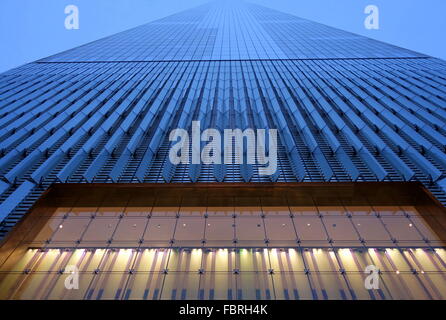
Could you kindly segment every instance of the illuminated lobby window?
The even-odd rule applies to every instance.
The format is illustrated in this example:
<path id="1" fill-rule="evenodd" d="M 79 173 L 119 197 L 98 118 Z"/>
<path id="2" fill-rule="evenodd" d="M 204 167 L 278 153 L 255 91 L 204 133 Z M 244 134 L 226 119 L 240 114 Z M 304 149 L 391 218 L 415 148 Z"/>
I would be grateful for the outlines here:
<path id="1" fill-rule="evenodd" d="M 56 185 L 34 208 L 3 243 L 0 249 L 0 299 L 286 299 L 446 299 L 446 252 L 444 244 L 444 209 L 414 184 L 378 185 L 366 186 L 352 184 L 338 188 L 332 184 L 318 185 L 280 185 L 274 186 L 233 185 L 212 187 L 187 187 L 183 185 L 164 187 L 149 185 L 135 188 L 127 185 L 110 187 L 69 185 Z M 379 289 L 365 289 L 366 268 L 371 265 L 379 269 Z M 66 270 L 74 266 L 78 271 L 79 289 L 65 288 Z"/>

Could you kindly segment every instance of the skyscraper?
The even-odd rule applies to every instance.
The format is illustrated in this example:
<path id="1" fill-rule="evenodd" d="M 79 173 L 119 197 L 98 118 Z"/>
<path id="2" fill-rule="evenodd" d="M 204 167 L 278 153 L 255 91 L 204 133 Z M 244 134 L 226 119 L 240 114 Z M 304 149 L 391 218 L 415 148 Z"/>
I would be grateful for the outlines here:
<path id="1" fill-rule="evenodd" d="M 446 299 L 446 215 L 446 65 L 444 61 L 256 5 L 231 1 L 218 1 L 147 24 L 20 67 L 0 75 L 0 201 L 1 237 L 5 237 L 0 253 L 0 298 L 160 299 L 374 299 L 409 298 Z M 168 156 L 174 142 L 168 138 L 173 129 L 183 129 L 192 135 L 192 121 L 200 121 L 201 129 L 278 129 L 277 170 L 273 175 L 259 175 L 259 163 L 220 163 L 172 163 Z M 79 289 L 66 289 L 65 273 L 69 266 L 81 272 Z M 367 266 L 376 268 L 380 287 L 365 288 Z"/>

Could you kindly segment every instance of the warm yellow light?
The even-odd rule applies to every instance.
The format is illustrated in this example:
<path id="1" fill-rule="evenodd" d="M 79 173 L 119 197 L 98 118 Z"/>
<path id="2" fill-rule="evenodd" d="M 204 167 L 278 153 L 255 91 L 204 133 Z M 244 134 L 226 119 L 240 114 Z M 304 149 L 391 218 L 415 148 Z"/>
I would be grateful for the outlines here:
<path id="1" fill-rule="evenodd" d="M 130 255 L 132 250 L 130 249 L 120 249 L 120 254 L 129 255 Z"/>

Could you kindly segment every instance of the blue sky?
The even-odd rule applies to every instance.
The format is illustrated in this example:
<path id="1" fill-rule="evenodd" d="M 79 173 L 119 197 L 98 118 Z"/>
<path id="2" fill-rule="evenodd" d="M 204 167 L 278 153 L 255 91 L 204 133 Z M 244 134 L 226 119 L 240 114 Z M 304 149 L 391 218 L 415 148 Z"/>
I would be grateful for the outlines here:
<path id="1" fill-rule="evenodd" d="M 0 42 L 2 46 L 0 53 L 0 72 L 89 42 L 207 2 L 209 0 L 0 0 Z M 444 59 L 446 59 L 446 43 L 445 39 L 446 21 L 444 14 L 446 10 L 446 1 L 441 0 L 270 0 L 250 0 L 252 2 L 352 32 Z M 364 28 L 364 8 L 370 4 L 378 5 L 380 12 L 380 30 L 368 30 Z M 80 12 L 80 30 L 66 30 L 64 26 L 65 15 L 64 8 L 70 4 L 78 5 Z"/>

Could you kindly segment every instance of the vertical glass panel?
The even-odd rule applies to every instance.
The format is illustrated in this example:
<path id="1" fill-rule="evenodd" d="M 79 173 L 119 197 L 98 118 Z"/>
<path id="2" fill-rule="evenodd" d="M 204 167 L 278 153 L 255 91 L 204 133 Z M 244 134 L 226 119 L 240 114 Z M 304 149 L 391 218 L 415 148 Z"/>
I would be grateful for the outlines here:
<path id="1" fill-rule="evenodd" d="M 100 270 L 104 272 L 127 272 L 131 270 L 133 265 L 133 262 L 137 254 L 136 249 L 108 249 L 106 255 L 103 260 L 100 266 Z"/>
<path id="2" fill-rule="evenodd" d="M 94 276 L 93 272 L 79 272 L 79 289 L 74 289 L 68 290 L 65 285 L 67 275 L 59 275 L 55 284 L 51 289 L 48 295 L 48 299 L 61 300 L 78 300 L 87 298 L 87 292 Z"/>
<path id="3" fill-rule="evenodd" d="M 272 276 L 265 272 L 250 272 L 244 271 L 236 275 L 237 289 L 237 299 L 250 300 L 266 300 L 275 299 L 272 282 Z"/>
<path id="4" fill-rule="evenodd" d="M 131 217 L 133 218 L 128 217 L 120 219 L 119 223 L 113 235 L 113 246 L 127 246 L 134 247 L 138 246 L 138 242 L 142 239 L 146 226 L 150 220 L 146 218 Z"/>
<path id="5" fill-rule="evenodd" d="M 174 232 L 177 221 L 177 219 L 173 217 L 152 217 L 149 221 L 146 231 L 144 235 L 144 243 L 151 246 L 159 246 L 166 247 L 170 246 L 170 242 L 174 237 Z"/>
<path id="6" fill-rule="evenodd" d="M 62 221 L 62 227 L 57 230 L 52 238 L 52 242 L 56 243 L 60 243 L 61 245 L 66 244 L 70 246 L 73 246 L 75 242 L 81 239 L 81 237 L 86 230 L 92 220 L 89 218 L 68 218 Z"/>
<path id="7" fill-rule="evenodd" d="M 170 252 L 167 268 L 169 271 L 176 271 L 174 272 L 185 271 L 198 272 L 202 265 L 202 256 L 203 252 L 202 249 L 171 249 Z"/>
<path id="8" fill-rule="evenodd" d="M 439 273 L 429 272 L 425 272 L 427 273 L 422 273 L 418 275 L 419 278 L 423 284 L 425 288 L 428 288 L 430 294 L 433 299 L 446 300 L 446 276 L 445 272 Z"/>
<path id="9" fill-rule="evenodd" d="M 349 285 L 350 290 L 350 294 L 353 300 L 376 300 L 380 298 L 379 294 L 376 290 L 372 289 L 368 290 L 365 286 L 365 283 L 367 275 L 361 272 L 356 273 L 352 272 L 345 272 L 345 278 Z"/>
<path id="10" fill-rule="evenodd" d="M 442 264 L 445 268 L 446 266 L 446 249 L 442 248 L 436 248 L 435 251 L 437 257 L 442 261 Z"/>
<path id="11" fill-rule="evenodd" d="M 334 245 L 341 246 L 360 246 L 359 236 L 352 224 L 351 220 L 345 216 L 327 216 L 329 217 L 324 217 L 323 221 L 326 228 L 329 236 L 333 241 Z"/>
<path id="12" fill-rule="evenodd" d="M 297 234 L 298 238 L 301 240 L 301 246 L 328 246 L 328 237 L 320 218 L 316 216 L 295 216 L 293 219 Z"/>
<path id="13" fill-rule="evenodd" d="M 24 275 L 21 276 L 19 281 L 17 281 L 18 286 L 15 288 L 14 293 L 11 294 L 10 299 L 21 299 L 28 300 L 43 299 L 42 294 L 45 289 L 45 285 L 47 285 L 58 273 L 48 273 L 48 272 L 44 274 L 40 273 L 34 273 L 26 276 Z"/>
<path id="14" fill-rule="evenodd" d="M 392 246 L 393 244 L 391 237 L 388 232 L 385 228 L 382 222 L 378 217 L 374 216 L 358 216 L 351 219 L 354 226 L 359 233 L 360 238 L 363 239 L 368 246 Z"/>
<path id="15" fill-rule="evenodd" d="M 389 271 L 394 272 L 398 271 L 398 270 L 394 264 L 392 264 L 392 259 L 389 260 L 387 256 L 387 249 L 380 248 L 378 249 L 370 249 L 369 248 L 368 253 L 371 257 L 372 265 L 376 266 L 379 270 L 384 271 Z M 397 255 L 399 253 L 393 253 L 393 255 Z"/>
<path id="16" fill-rule="evenodd" d="M 56 232 L 60 229 L 64 227 L 63 223 L 65 220 L 59 217 L 57 218 L 53 218 L 49 219 L 45 218 L 41 218 L 37 223 L 42 226 L 37 235 L 30 233 L 25 237 L 25 241 L 30 241 L 32 245 L 43 245 L 47 241 L 51 240 Z"/>
<path id="17" fill-rule="evenodd" d="M 312 291 L 310 285 L 308 278 L 306 274 L 302 272 L 277 272 L 272 275 L 273 280 L 274 284 L 275 292 L 276 299 L 281 300 L 308 300 L 313 299 Z"/>
<path id="18" fill-rule="evenodd" d="M 320 249 L 315 248 L 311 249 L 304 249 L 303 255 L 308 267 L 312 271 L 331 271 L 338 272 L 340 268 L 337 262 L 336 257 L 333 251 L 329 251 L 326 249 Z"/>
<path id="19" fill-rule="evenodd" d="M 263 246 L 265 243 L 265 231 L 264 226 L 263 219 L 258 216 L 247 217 L 243 216 L 244 217 L 238 217 L 235 219 L 236 231 L 236 237 L 238 241 L 238 246 Z"/>
<path id="20" fill-rule="evenodd" d="M 384 216 L 381 218 L 385 226 L 390 233 L 393 238 L 408 245 L 416 245 L 422 243 L 423 239 L 421 235 L 410 220 L 405 217 L 388 217 Z"/>
<path id="21" fill-rule="evenodd" d="M 9 258 L 5 263 L 0 266 L 0 272 L 11 271 L 15 271 L 22 272 L 26 269 L 30 269 L 37 259 L 42 252 L 38 249 L 26 249 L 24 250 L 20 250 L 20 252 L 14 252 L 14 256 L 13 259 Z"/>
<path id="22" fill-rule="evenodd" d="M 175 231 L 174 236 L 175 241 L 175 245 L 182 246 L 195 246 L 193 247 L 201 246 L 204 236 L 205 224 L 206 220 L 202 217 L 195 217 L 191 216 L 189 217 L 185 217 L 181 216 L 178 220 Z"/>
<path id="23" fill-rule="evenodd" d="M 0 274 L 0 299 L 4 300 L 8 299 L 12 299 L 17 289 L 20 285 L 20 283 L 23 283 L 26 277 L 26 275 L 22 272 L 14 272 L 2 271 Z"/>
<path id="24" fill-rule="evenodd" d="M 48 295 L 48 293 L 59 275 L 59 271 L 70 255 L 70 253 L 56 249 L 51 249 L 40 253 L 36 262 L 32 267 L 29 274 L 22 274 L 18 277 L 13 277 L 5 281 L 10 284 L 9 288 L 1 288 L 7 291 L 11 298 L 16 299 L 45 299 Z"/>
<path id="25" fill-rule="evenodd" d="M 44 272 L 56 270 L 59 270 L 62 262 L 63 262 L 64 258 L 69 257 L 69 253 L 58 249 L 44 249 L 43 253 L 39 255 L 39 259 L 36 262 L 32 267 L 32 271 L 40 272 Z"/>
<path id="26" fill-rule="evenodd" d="M 200 274 L 196 271 L 194 272 L 169 272 L 165 277 L 164 283 L 161 296 L 161 299 L 166 300 L 195 300 L 199 298 L 198 293 L 199 292 Z"/>
<path id="27" fill-rule="evenodd" d="M 87 229 L 82 237 L 81 243 L 85 246 L 106 245 L 108 241 L 112 239 L 113 234 L 120 219 L 114 218 L 96 218 L 91 221 Z"/>
<path id="28" fill-rule="evenodd" d="M 441 269 L 440 265 L 439 265 L 431 251 L 428 249 L 424 249 L 418 248 L 420 249 L 408 249 L 403 252 L 404 256 L 408 261 L 416 270 L 432 272 L 440 271 Z"/>
<path id="29" fill-rule="evenodd" d="M 68 265 L 73 265 L 77 266 L 80 271 L 92 272 L 99 268 L 99 266 L 103 259 L 107 251 L 104 249 L 75 249 L 75 253 L 67 264 Z"/>
<path id="30" fill-rule="evenodd" d="M 415 229 L 420 233 L 423 238 L 433 241 L 438 241 L 440 245 L 442 244 L 440 239 L 438 235 L 432 229 L 427 223 L 425 220 L 419 217 L 410 217 L 410 222 Z"/>
<path id="31" fill-rule="evenodd" d="M 410 271 L 414 269 L 413 267 L 409 265 L 408 261 L 403 254 L 405 250 L 404 249 L 400 249 L 390 248 L 391 249 L 386 249 L 385 254 L 385 255 L 389 262 L 392 267 L 393 270 L 400 271 Z"/>
<path id="32" fill-rule="evenodd" d="M 204 249 L 203 253 L 204 252 L 202 264 L 202 269 L 208 272 L 232 272 L 233 270 L 232 262 L 232 258 L 228 249 L 220 249 Z"/>
<path id="33" fill-rule="evenodd" d="M 347 271 L 355 272 L 364 273 L 367 267 L 374 264 L 368 251 L 372 251 L 375 249 L 357 248 L 351 249 L 347 248 L 343 248 L 336 251 L 343 269 Z"/>
<path id="34" fill-rule="evenodd" d="M 104 300 L 121 299 L 123 294 L 124 287 L 130 274 L 127 272 L 120 272 L 114 273 L 107 271 L 99 274 L 95 276 L 94 280 L 87 294 L 87 299 L 98 300 Z"/>
<path id="35" fill-rule="evenodd" d="M 165 274 L 161 272 L 137 272 L 129 276 L 128 285 L 124 295 L 123 299 L 128 300 L 156 300 L 160 298 L 160 294 L 164 279 Z"/>
<path id="36" fill-rule="evenodd" d="M 303 272 L 305 269 L 305 267 L 300 250 L 292 248 L 286 249 L 279 249 L 274 248 L 269 250 L 269 257 L 271 264 L 271 268 L 276 272 Z"/>
<path id="37" fill-rule="evenodd" d="M 270 268 L 267 249 L 239 249 L 236 255 L 236 269 L 239 269 L 241 271 L 268 271 Z"/>
<path id="38" fill-rule="evenodd" d="M 168 259 L 171 253 L 169 249 L 139 249 L 139 253 L 135 262 L 133 269 L 137 272 L 153 272 L 162 271 L 166 268 Z"/>
<path id="39" fill-rule="evenodd" d="M 314 297 L 320 300 L 344 300 L 351 299 L 351 296 L 344 279 L 340 273 L 332 272 L 310 272 L 309 276 L 313 285 L 313 289 Z"/>
<path id="40" fill-rule="evenodd" d="M 235 224 L 234 219 L 230 216 L 224 217 L 214 216 L 206 219 L 206 228 L 205 232 L 206 246 L 224 246 L 228 247 L 233 246 L 233 241 L 235 238 Z"/>
<path id="41" fill-rule="evenodd" d="M 269 241 L 269 245 L 274 246 L 292 246 L 296 244 L 297 236 L 294 227 L 292 219 L 288 216 L 284 215 L 285 216 L 277 216 L 271 217 L 267 216 L 264 220 L 265 225 L 266 229 L 266 237 Z"/>
<path id="42" fill-rule="evenodd" d="M 35 231 L 27 234 L 27 238 L 0 263 L 0 299 L 276 299 L 446 299 L 446 250 L 435 247 L 439 238 L 413 206 L 386 206 L 374 207 L 363 205 L 342 207 L 334 200 L 334 206 L 300 207 L 274 206 L 271 196 L 264 199 L 253 197 L 239 198 L 241 206 L 232 207 L 233 197 L 228 195 L 230 206 L 204 207 L 202 199 L 194 207 L 194 197 L 180 202 L 181 194 L 175 194 L 160 200 L 157 207 L 146 206 L 148 201 L 130 201 L 134 206 L 123 207 L 119 201 L 104 203 L 99 207 L 71 208 L 67 206 L 52 210 L 53 216 L 36 216 L 32 223 L 36 224 Z M 365 286 L 366 268 L 372 265 L 380 269 L 379 289 L 367 290 Z M 79 290 L 68 290 L 65 281 L 70 275 L 64 271 L 74 266 L 79 270 Z M 221 205 L 225 201 L 216 199 L 212 204 Z M 260 206 L 261 201 L 268 206 Z"/>
<path id="43" fill-rule="evenodd" d="M 386 272 L 381 275 L 380 280 L 380 288 L 383 292 L 387 300 L 388 299 L 395 299 L 402 300 L 411 299 L 409 300 L 418 299 L 430 299 L 425 289 L 421 285 L 420 281 L 412 274 L 407 272 L 398 274 L 396 273 Z"/>
<path id="44" fill-rule="evenodd" d="M 210 300 L 220 300 L 235 299 L 234 294 L 236 291 L 236 283 L 234 274 L 231 272 L 205 272 L 201 277 L 200 282 L 199 299 Z"/>

